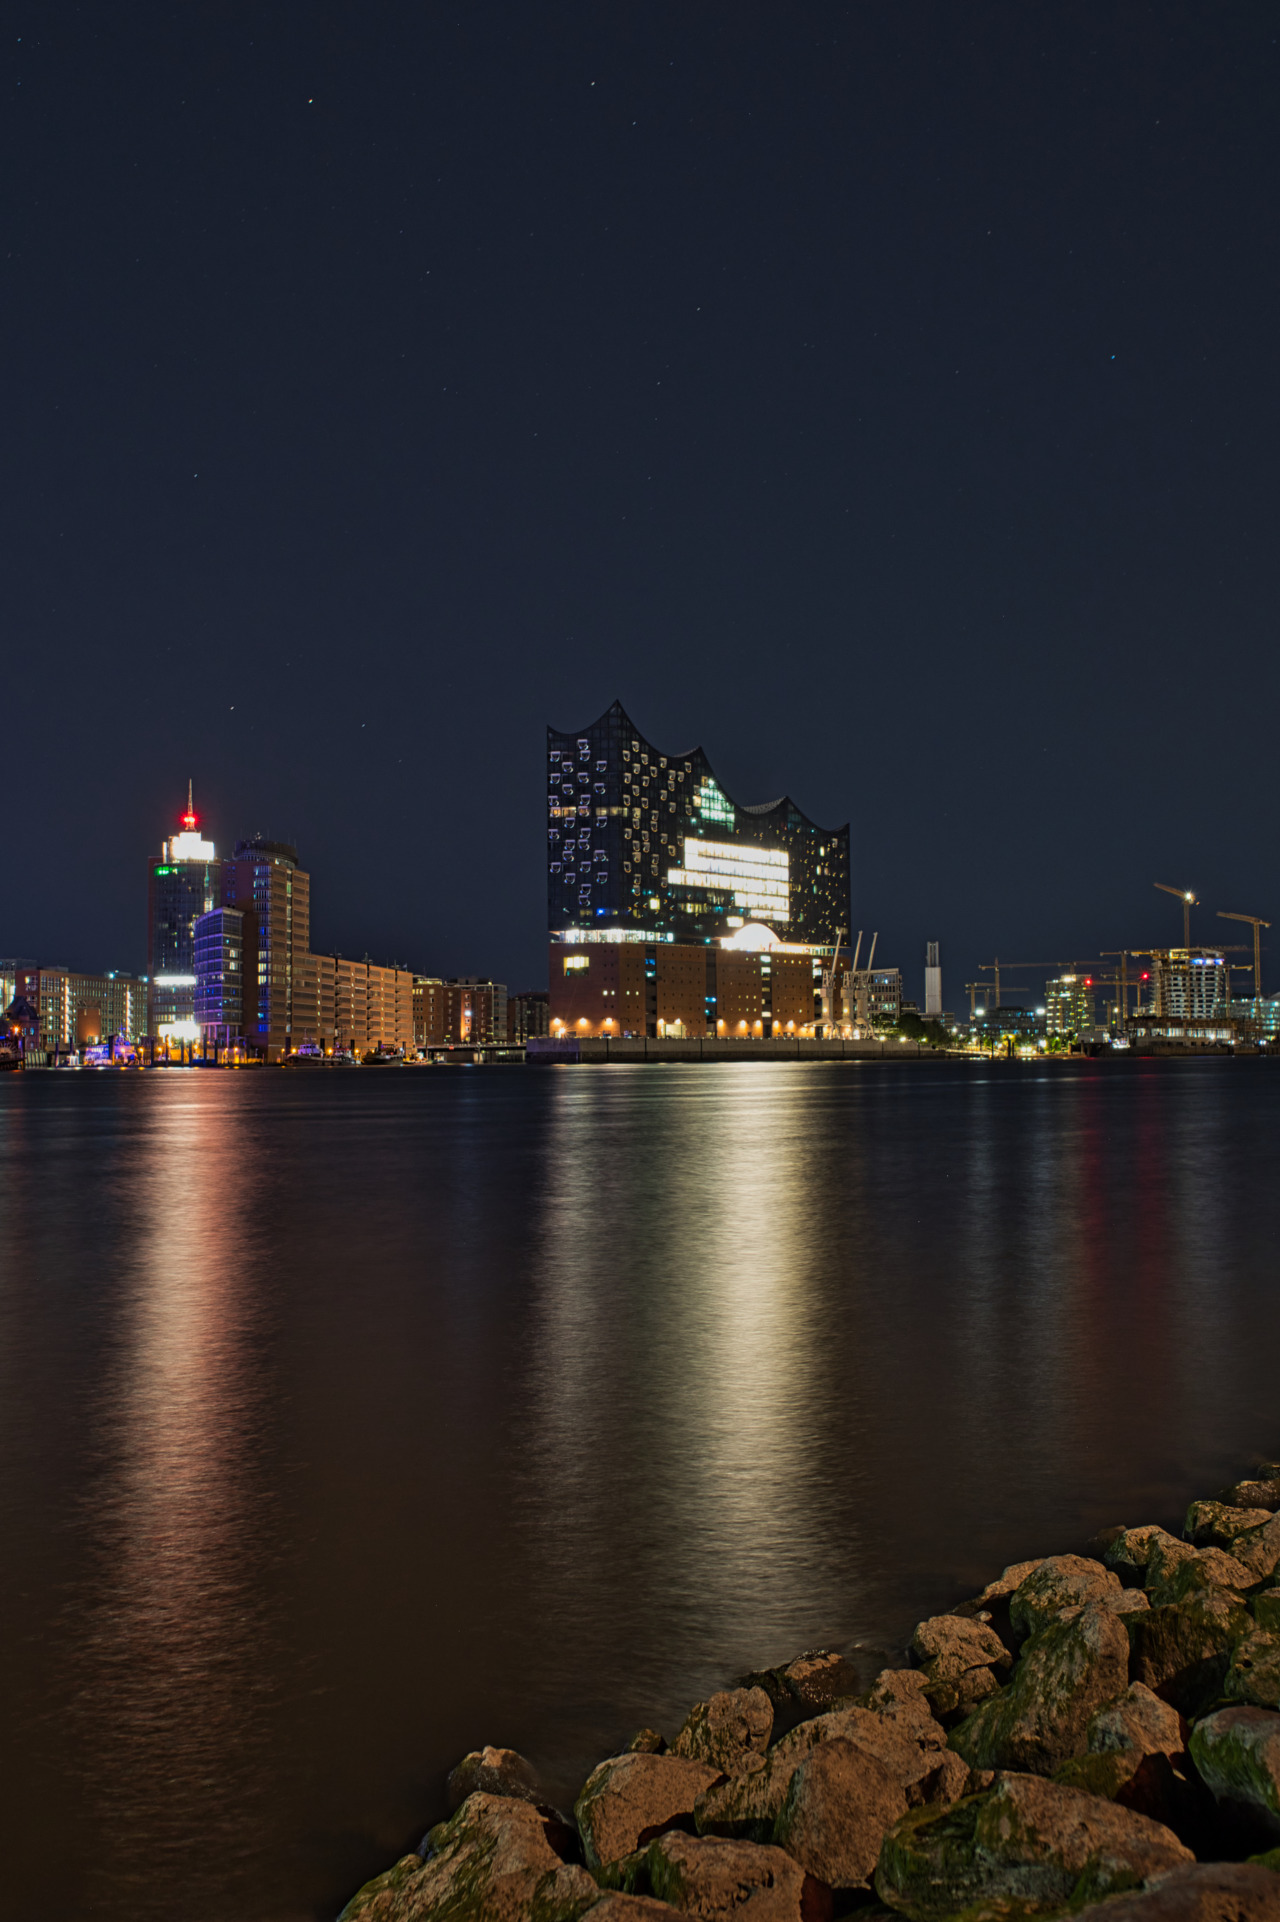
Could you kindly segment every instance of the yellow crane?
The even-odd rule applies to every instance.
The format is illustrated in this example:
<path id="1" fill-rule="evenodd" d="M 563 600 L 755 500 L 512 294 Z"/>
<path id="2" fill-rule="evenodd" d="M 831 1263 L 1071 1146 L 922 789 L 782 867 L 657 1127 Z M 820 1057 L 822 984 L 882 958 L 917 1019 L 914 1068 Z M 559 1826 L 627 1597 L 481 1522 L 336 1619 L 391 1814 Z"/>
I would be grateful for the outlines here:
<path id="1" fill-rule="evenodd" d="M 1251 925 L 1253 930 L 1253 953 L 1254 1009 L 1255 1019 L 1261 1022 L 1261 984 L 1260 961 L 1261 953 L 1260 930 L 1271 925 L 1270 921 L 1259 917 L 1227 911 L 1218 911 L 1218 918 L 1230 919 Z"/>
<path id="2" fill-rule="evenodd" d="M 1158 890 L 1166 892 L 1180 899 L 1183 905 L 1184 931 L 1184 949 L 1189 952 L 1190 947 L 1189 932 L 1189 920 L 1191 907 L 1200 904 L 1193 891 L 1156 882 L 1154 885 Z"/>

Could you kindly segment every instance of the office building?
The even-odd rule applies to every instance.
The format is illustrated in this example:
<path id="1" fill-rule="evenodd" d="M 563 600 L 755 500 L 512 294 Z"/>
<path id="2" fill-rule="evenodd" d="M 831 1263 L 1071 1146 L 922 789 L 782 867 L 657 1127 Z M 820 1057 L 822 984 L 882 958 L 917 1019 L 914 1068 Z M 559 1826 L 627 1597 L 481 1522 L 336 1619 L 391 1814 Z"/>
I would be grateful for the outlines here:
<path id="1" fill-rule="evenodd" d="M 244 912 L 238 908 L 220 907 L 198 917 L 194 927 L 195 1017 L 203 1041 L 216 1049 L 229 1048 L 244 1038 Z"/>
<path id="2" fill-rule="evenodd" d="M 943 1013 L 942 1000 L 942 986 L 939 943 L 928 941 L 926 952 L 924 1018 L 929 1019 L 940 1019 Z"/>
<path id="3" fill-rule="evenodd" d="M 1158 1020 L 1189 1022 L 1224 1022 L 1228 1019 L 1231 996 L 1230 973 L 1225 954 L 1219 951 L 1187 949 L 1158 950 L 1152 957 L 1152 1011 Z"/>
<path id="4" fill-rule="evenodd" d="M 446 1037 L 449 1042 L 462 1045 L 496 1045 L 505 1043 L 507 1036 L 507 990 L 505 984 L 478 977 L 458 977 L 446 981 Z"/>
<path id="5" fill-rule="evenodd" d="M 548 729 L 548 915 L 552 940 L 708 945 L 749 923 L 761 923 L 790 944 L 831 944 L 850 919 L 849 829 L 818 827 L 787 796 L 762 804 L 741 804 L 725 792 L 700 747 L 680 754 L 664 754 L 640 734 L 617 701 L 596 722 L 571 733 Z"/>
<path id="6" fill-rule="evenodd" d="M 1096 1024 L 1096 1005 L 1092 978 L 1074 974 L 1067 974 L 1047 981 L 1045 985 L 1045 1031 L 1048 1036 L 1064 1037 L 1091 1034 Z"/>
<path id="7" fill-rule="evenodd" d="M 447 1016 L 448 1000 L 446 986 L 442 978 L 415 975 L 413 981 L 413 1012 L 415 1045 L 420 1050 L 435 1045 L 443 1045 L 447 1036 Z"/>
<path id="8" fill-rule="evenodd" d="M 333 1044 L 339 1051 L 359 1055 L 370 1050 L 412 1050 L 415 1044 L 414 975 L 408 969 L 338 956 L 332 958 L 334 986 Z"/>
<path id="9" fill-rule="evenodd" d="M 243 916 L 243 1035 L 251 1050 L 269 1061 L 280 1061 L 303 1037 L 294 1035 L 294 990 L 303 957 L 309 954 L 309 874 L 300 867 L 297 850 L 288 844 L 258 837 L 237 841 L 233 857 L 222 865 L 222 904 L 239 909 Z"/>
<path id="10" fill-rule="evenodd" d="M 148 972 L 150 984 L 148 1030 L 153 1036 L 181 1040 L 196 1039 L 195 1006 L 194 930 L 196 918 L 221 904 L 222 871 L 217 861 L 215 845 L 200 834 L 189 783 L 188 807 L 180 819 L 180 831 L 163 841 L 160 857 L 148 862 Z"/>
<path id="11" fill-rule="evenodd" d="M 577 945 L 552 944 L 549 1013 L 550 1033 L 681 1038 L 712 1036 L 740 1039 L 811 1032 L 820 1014 L 823 955 L 809 947 L 780 943 L 765 928 L 750 925 L 718 945 L 584 941 Z"/>
<path id="12" fill-rule="evenodd" d="M 17 995 L 24 997 L 39 1014 L 40 1045 L 48 1049 L 74 1050 L 119 1036 L 136 1043 L 149 1031 L 148 986 L 147 978 L 114 971 L 92 974 L 58 966 L 26 962 L 15 964 L 14 989 L 4 1002 L 5 1007 Z"/>
<path id="13" fill-rule="evenodd" d="M 529 1040 L 547 1036 L 550 1031 L 549 997 L 546 992 L 534 991 L 509 995 L 507 1003 L 507 1040 L 516 1045 L 522 1045 Z"/>

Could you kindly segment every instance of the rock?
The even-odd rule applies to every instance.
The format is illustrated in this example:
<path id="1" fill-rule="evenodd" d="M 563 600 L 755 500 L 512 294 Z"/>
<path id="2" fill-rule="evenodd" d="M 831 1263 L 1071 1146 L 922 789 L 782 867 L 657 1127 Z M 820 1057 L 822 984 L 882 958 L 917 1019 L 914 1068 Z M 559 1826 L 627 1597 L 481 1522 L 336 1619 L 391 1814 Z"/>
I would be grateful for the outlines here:
<path id="1" fill-rule="evenodd" d="M 910 1647 L 925 1677 L 925 1694 L 935 1714 L 947 1714 L 972 1706 L 995 1692 L 999 1685 L 994 1666 L 1007 1670 L 1014 1659 L 993 1629 L 975 1620 L 945 1615 L 927 1619 L 916 1626 Z"/>
<path id="2" fill-rule="evenodd" d="M 1220 1588 L 1237 1592 L 1252 1586 L 1255 1579 L 1250 1570 L 1232 1555 L 1219 1548 L 1208 1547 L 1200 1549 L 1190 1549 L 1174 1563 L 1168 1561 L 1154 1580 L 1149 1577 L 1147 1593 L 1153 1607 L 1181 1600 L 1195 1589 Z"/>
<path id="3" fill-rule="evenodd" d="M 826 1922 L 832 1910 L 830 1889 L 819 1885 L 803 1866 L 780 1848 L 741 1841 L 670 1834 L 656 1840 L 647 1851 L 646 1866 L 652 1893 L 677 1912 L 702 1918 L 742 1918 L 742 1922 Z"/>
<path id="4" fill-rule="evenodd" d="M 885 1669 L 878 1675 L 870 1690 L 862 1699 L 862 1704 L 880 1719 L 926 1748 L 946 1748 L 946 1731 L 934 1717 L 926 1691 L 926 1676 L 918 1669 Z"/>
<path id="5" fill-rule="evenodd" d="M 1280 1835 L 1280 1714 L 1249 1706 L 1223 1708 L 1207 1717 L 1192 1729 L 1187 1746 L 1198 1773 L 1216 1801 L 1252 1816 L 1265 1828 Z"/>
<path id="6" fill-rule="evenodd" d="M 1223 1693 L 1228 1699 L 1264 1708 L 1280 1709 L 1280 1636 L 1260 1629 L 1236 1645 L 1223 1687 Z"/>
<path id="7" fill-rule="evenodd" d="M 446 1783 L 446 1806 L 452 1815 L 472 1793 L 479 1791 L 496 1796 L 509 1796 L 535 1803 L 543 1799 L 539 1781 L 531 1764 L 515 1750 L 487 1746 L 480 1750 L 468 1753 L 449 1773 Z"/>
<path id="8" fill-rule="evenodd" d="M 796 1767 L 774 1829 L 774 1840 L 813 1876 L 836 1890 L 867 1887 L 887 1831 L 908 1810 L 904 1788 L 874 1756 L 848 1739 L 834 1739 L 814 1748 Z"/>
<path id="9" fill-rule="evenodd" d="M 413 1922 L 447 1913 L 451 1922 L 576 1922 L 599 1898 L 598 1886 L 581 1866 L 565 1862 L 552 1840 L 561 1826 L 524 1800 L 480 1792 L 473 1793 L 452 1817 L 430 1832 L 431 1855 L 427 1861 L 410 1855 L 360 1890 L 342 1912 L 339 1922 Z"/>
<path id="10" fill-rule="evenodd" d="M 1274 1634 L 1280 1632 L 1280 1589 L 1273 1588 L 1255 1595 L 1252 1600 L 1252 1611 L 1259 1627 L 1265 1629 Z"/>
<path id="11" fill-rule="evenodd" d="M 1213 1546 L 1230 1549 L 1236 1537 L 1250 1528 L 1263 1526 L 1272 1519 L 1269 1511 L 1262 1509 L 1242 1509 L 1216 1501 L 1196 1501 L 1188 1508 L 1184 1529 L 1185 1538 L 1197 1546 Z"/>
<path id="12" fill-rule="evenodd" d="M 1100 1562 L 1073 1555 L 1059 1555 L 1046 1558 L 1027 1575 L 1010 1598 L 1010 1618 L 1014 1629 L 1024 1636 L 1030 1636 L 1056 1618 L 1063 1609 L 1082 1607 L 1112 1591 L 1120 1593 L 1120 1577 Z"/>
<path id="13" fill-rule="evenodd" d="M 1128 1682 L 1129 1643 L 1124 1624 L 1101 1603 L 1092 1602 L 1071 1619 L 1054 1621 L 1026 1643 L 1011 1682 L 951 1732 L 949 1743 L 973 1767 L 1017 1768 L 1046 1775 L 1085 1749 L 1088 1724 L 1098 1709 L 1121 1694 Z"/>
<path id="14" fill-rule="evenodd" d="M 1186 1746 L 1186 1724 L 1174 1708 L 1156 1696 L 1152 1690 L 1141 1682 L 1135 1682 L 1120 1696 L 1096 1713 L 1088 1725 L 1086 1748 L 1091 1753 L 1130 1750 L 1143 1754 L 1182 1755 Z"/>
<path id="15" fill-rule="evenodd" d="M 1123 1529 L 1109 1545 L 1104 1554 L 1104 1563 L 1119 1574 L 1122 1580 L 1141 1580 L 1145 1574 L 1152 1551 L 1158 1543 L 1173 1543 L 1177 1539 L 1155 1524 Z"/>
<path id="16" fill-rule="evenodd" d="M 1208 1862 L 1180 1868 L 1158 1878 L 1150 1887 L 1080 1910 L 1073 1922 L 1280 1922 L 1280 1878 L 1264 1867 L 1232 1862 Z"/>
<path id="17" fill-rule="evenodd" d="M 1069 1761 L 1053 1774 L 1053 1782 L 1127 1807 L 1178 1832 L 1194 1821 L 1198 1812 L 1198 1785 L 1192 1786 L 1183 1770 L 1166 1753 L 1145 1754 L 1129 1749 L 1087 1754 Z"/>
<path id="18" fill-rule="evenodd" d="M 651 1898 L 620 1893 L 609 1893 L 589 1911 L 594 1922 L 663 1922 L 680 1913 L 664 1902 Z"/>
<path id="19" fill-rule="evenodd" d="M 785 1665 L 751 1673 L 742 1678 L 739 1686 L 744 1689 L 762 1688 L 773 1704 L 776 1719 L 793 1725 L 797 1715 L 812 1715 L 828 1708 L 841 1697 L 855 1695 L 864 1685 L 864 1667 L 834 1650 L 817 1650 L 804 1653 Z"/>
<path id="20" fill-rule="evenodd" d="M 667 1829 L 689 1823 L 699 1796 L 721 1777 L 721 1770 L 696 1760 L 668 1755 L 630 1753 L 601 1762 L 589 1777 L 574 1807 L 587 1867 L 595 1871 L 631 1853 Z"/>
<path id="21" fill-rule="evenodd" d="M 1186 1716 L 1201 1714 L 1220 1697 L 1234 1646 L 1252 1631 L 1254 1623 L 1237 1596 L 1227 1589 L 1194 1590 L 1181 1601 L 1158 1607 L 1138 1619 L 1135 1632 L 1134 1676 Z"/>
<path id="22" fill-rule="evenodd" d="M 1273 1578 L 1280 1567 L 1280 1515 L 1275 1515 L 1236 1536 L 1231 1543 L 1230 1552 L 1251 1571 L 1254 1582 Z M 1258 1511 L 1241 1511 L 1248 1514 Z"/>
<path id="23" fill-rule="evenodd" d="M 1152 1541 L 1146 1565 L 1143 1585 L 1151 1598 L 1158 1594 L 1161 1602 L 1169 1598 L 1163 1592 L 1172 1582 L 1179 1568 L 1185 1563 L 1193 1560 L 1198 1552 L 1192 1545 L 1170 1536 Z"/>
<path id="24" fill-rule="evenodd" d="M 723 1691 L 694 1707 L 671 1747 L 674 1755 L 706 1762 L 726 1774 L 733 1773 L 747 1755 L 765 1753 L 773 1727 L 773 1709 L 770 1699 L 761 1687 Z"/>
<path id="25" fill-rule="evenodd" d="M 957 1779 L 932 1735 L 923 1744 L 890 1715 L 880 1715 L 861 1705 L 851 1705 L 802 1722 L 778 1740 L 762 1759 L 748 1757 L 745 1767 L 726 1781 L 715 1782 L 699 1799 L 694 1813 L 697 1832 L 767 1841 L 787 1795 L 793 1775 L 806 1756 L 824 1744 L 836 1740 L 848 1740 L 879 1763 L 903 1791 L 907 1803 L 939 1798 Z M 931 1726 L 945 1742 L 945 1734 L 936 1723 Z"/>
<path id="26" fill-rule="evenodd" d="M 667 1752 L 667 1745 L 664 1737 L 656 1730 L 646 1727 L 639 1730 L 628 1743 L 626 1753 L 663 1754 Z"/>
<path id="27" fill-rule="evenodd" d="M 929 1922 L 980 1905 L 1005 1903 L 1023 1914 L 1057 1910 L 1131 1888 L 1160 1873 L 1191 1863 L 1195 1859 L 1169 1830 L 1132 1811 L 1031 1775 L 1004 1773 L 986 1794 L 966 1799 L 940 1814 L 926 1810 L 911 1812 L 885 1837 L 875 1881 L 880 1898 L 918 1922 Z"/>
<path id="28" fill-rule="evenodd" d="M 987 1585 L 976 1599 L 977 1605 L 984 1606 L 1012 1595 L 1041 1563 L 1041 1558 L 1007 1566 L 998 1578 Z"/>
<path id="29" fill-rule="evenodd" d="M 1263 1471 L 1272 1470 L 1262 1479 L 1243 1480 L 1224 1492 L 1220 1498 L 1224 1504 L 1240 1508 L 1257 1508 L 1273 1512 L 1280 1508 L 1280 1468 L 1275 1464 L 1263 1464 Z"/>

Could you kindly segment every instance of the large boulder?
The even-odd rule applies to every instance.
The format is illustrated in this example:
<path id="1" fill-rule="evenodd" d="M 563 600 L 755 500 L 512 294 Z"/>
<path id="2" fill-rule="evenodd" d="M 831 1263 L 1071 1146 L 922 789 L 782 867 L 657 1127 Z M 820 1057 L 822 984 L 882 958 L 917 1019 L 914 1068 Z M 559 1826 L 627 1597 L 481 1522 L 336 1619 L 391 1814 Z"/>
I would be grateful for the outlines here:
<path id="1" fill-rule="evenodd" d="M 1141 1682 L 1135 1682 L 1121 1695 L 1098 1711 L 1088 1725 L 1086 1745 L 1088 1752 L 1131 1751 L 1146 1755 L 1157 1754 L 1180 1756 L 1186 1748 L 1186 1725 L 1177 1711 Z"/>
<path id="2" fill-rule="evenodd" d="M 906 1722 L 855 1703 L 800 1723 L 774 1744 L 763 1758 L 749 1757 L 740 1772 L 709 1787 L 699 1799 L 694 1818 L 699 1833 L 733 1836 L 759 1841 L 769 1841 L 795 1772 L 805 1758 L 825 1743 L 846 1740 L 880 1765 L 901 1788 L 908 1804 L 954 1798 L 964 1787 L 968 1770 L 956 1770 L 957 1758 L 937 1743 L 946 1736 L 931 1717 L 922 1739 Z"/>
<path id="3" fill-rule="evenodd" d="M 1272 1579 L 1280 1568 L 1280 1515 L 1272 1515 L 1263 1522 L 1244 1531 L 1234 1537 L 1230 1545 L 1230 1552 L 1250 1570 L 1254 1582 Z"/>
<path id="4" fill-rule="evenodd" d="M 1280 1709 L 1280 1635 L 1260 1629 L 1236 1645 L 1222 1691 L 1228 1699 L 1270 1709 Z"/>
<path id="5" fill-rule="evenodd" d="M 836 1739 L 817 1746 L 801 1761 L 793 1773 L 774 1829 L 774 1840 L 818 1880 L 837 1890 L 867 1887 L 887 1831 L 907 1811 L 907 1798 L 902 1786 L 875 1756 L 846 1739 Z"/>
<path id="6" fill-rule="evenodd" d="M 698 1797 L 713 1783 L 721 1779 L 721 1771 L 711 1765 L 685 1757 L 630 1752 L 601 1762 L 589 1777 L 574 1807 L 587 1866 L 596 1872 L 630 1854 L 669 1828 L 690 1825 Z"/>
<path id="7" fill-rule="evenodd" d="M 1280 1713 L 1249 1706 L 1223 1708 L 1207 1717 L 1192 1729 L 1188 1745 L 1191 1758 L 1203 1782 L 1220 1804 L 1251 1819 L 1264 1829 L 1280 1837 Z"/>
<path id="8" fill-rule="evenodd" d="M 919 1664 L 924 1678 L 924 1692 L 935 1715 L 945 1715 L 970 1708 L 996 1691 L 1000 1684 L 995 1669 L 1007 1671 L 1014 1659 L 994 1630 L 980 1621 L 942 1614 L 917 1624 L 911 1641 L 911 1653 Z"/>
<path id="9" fill-rule="evenodd" d="M 1258 1626 L 1272 1633 L 1280 1633 L 1280 1588 L 1273 1587 L 1255 1595 L 1252 1599 L 1251 1608 Z"/>
<path id="10" fill-rule="evenodd" d="M 816 1881 L 797 1860 L 780 1848 L 731 1839 L 695 1838 L 673 1832 L 652 1843 L 646 1853 L 645 1870 L 652 1894 L 676 1911 L 701 1918 L 742 1918 L 742 1922 L 825 1922 L 832 1912 L 831 1891 Z"/>
<path id="11" fill-rule="evenodd" d="M 985 1587 L 972 1603 L 966 1605 L 966 1612 L 973 1608 L 985 1608 L 992 1604 L 1011 1597 L 1033 1571 L 1040 1566 L 1042 1558 L 1032 1560 L 1006 1566 L 1002 1573 Z"/>
<path id="12" fill-rule="evenodd" d="M 1197 1546 L 1215 1546 L 1229 1550 L 1238 1536 L 1256 1527 L 1264 1526 L 1273 1519 L 1270 1512 L 1263 1509 L 1243 1509 L 1217 1501 L 1194 1501 L 1188 1508 L 1183 1531 L 1188 1541 Z"/>
<path id="13" fill-rule="evenodd" d="M 1010 1617 L 1013 1628 L 1022 1636 L 1030 1636 L 1058 1617 L 1063 1610 L 1082 1607 L 1114 1591 L 1119 1596 L 1121 1585 L 1118 1575 L 1100 1562 L 1076 1555 L 1056 1555 L 1044 1559 L 1025 1578 L 1011 1596 Z"/>
<path id="14" fill-rule="evenodd" d="M 1154 1524 L 1122 1529 L 1111 1539 L 1104 1551 L 1104 1559 L 1107 1566 L 1118 1573 L 1122 1581 L 1140 1583 L 1145 1577 L 1152 1553 L 1168 1544 L 1177 1544 L 1177 1538 L 1161 1527 Z"/>
<path id="15" fill-rule="evenodd" d="M 861 1704 L 889 1726 L 928 1749 L 943 1749 L 946 1745 L 946 1731 L 934 1716 L 927 1692 L 927 1677 L 919 1669 L 885 1669 L 879 1674 Z"/>
<path id="16" fill-rule="evenodd" d="M 1179 1868 L 1157 1878 L 1147 1889 L 1086 1907 L 1077 1914 L 1073 1922 L 1280 1922 L 1280 1877 L 1266 1868 L 1246 1863 L 1212 1862 Z"/>
<path id="17" fill-rule="evenodd" d="M 1224 1491 L 1220 1499 L 1226 1504 L 1242 1508 L 1253 1507 L 1273 1511 L 1280 1509 L 1280 1463 L 1261 1463 L 1255 1477 L 1243 1480 Z"/>
<path id="18" fill-rule="evenodd" d="M 985 1794 L 969 1797 L 945 1811 L 913 1811 L 891 1830 L 882 1848 L 874 1886 L 883 1901 L 919 1922 L 931 1922 L 969 1908 L 1004 1904 L 1022 1914 L 1049 1913 L 1141 1885 L 1147 1878 L 1192 1862 L 1192 1855 L 1169 1829 L 1125 1808 L 1030 1775 L 1004 1773 Z"/>
<path id="19" fill-rule="evenodd" d="M 452 1815 L 472 1793 L 479 1791 L 496 1796 L 509 1796 L 536 1803 L 545 1799 L 537 1776 L 531 1764 L 517 1752 L 510 1749 L 486 1746 L 480 1750 L 468 1753 L 448 1775 L 446 1785 L 446 1806 Z"/>
<path id="20" fill-rule="evenodd" d="M 768 1745 L 773 1725 L 773 1708 L 769 1696 L 759 1687 L 720 1692 L 694 1707 L 672 1745 L 672 1754 L 708 1763 L 726 1774 L 732 1773 L 750 1755 L 762 1755 Z"/>
<path id="21" fill-rule="evenodd" d="M 1252 1632 L 1255 1625 L 1238 1595 L 1229 1590 L 1211 1587 L 1193 1590 L 1181 1600 L 1157 1607 L 1137 1619 L 1134 1652 L 1134 1676 L 1188 1717 L 1203 1713 L 1220 1697 L 1234 1646 Z"/>
<path id="22" fill-rule="evenodd" d="M 565 1834 L 556 1818 L 519 1799 L 475 1792 L 447 1822 L 430 1831 L 428 1860 L 411 1854 L 360 1890 L 345 1907 L 338 1922 L 431 1922 L 446 1915 L 450 1922 L 574 1922 L 599 1900 L 599 1888 L 583 1867 L 563 1860 Z"/>
<path id="23" fill-rule="evenodd" d="M 1251 1586 L 1256 1578 L 1246 1566 L 1231 1553 L 1216 1547 L 1193 1549 L 1183 1544 L 1184 1553 L 1174 1562 L 1166 1562 L 1155 1577 L 1149 1575 L 1147 1591 L 1152 1607 L 1178 1601 L 1198 1589 L 1219 1588 L 1239 1593 Z"/>
<path id="24" fill-rule="evenodd" d="M 950 1744 L 973 1768 L 1005 1768 L 1048 1774 L 1085 1749 L 1088 1724 L 1097 1710 L 1123 1692 L 1128 1682 L 1129 1640 L 1124 1625 L 1103 1603 L 1094 1601 L 1072 1617 L 1055 1620 L 1026 1643 L 1012 1681 L 951 1732 Z"/>
<path id="25" fill-rule="evenodd" d="M 780 1733 L 798 1721 L 826 1710 L 841 1699 L 853 1697 L 865 1688 L 868 1671 L 864 1657 L 856 1649 L 849 1657 L 833 1650 L 810 1650 L 782 1665 L 750 1673 L 740 1679 L 742 1689 L 762 1688 L 774 1706 L 776 1731 Z"/>
<path id="26" fill-rule="evenodd" d="M 590 1912 L 594 1922 L 669 1922 L 680 1913 L 666 1903 L 653 1898 L 616 1892 L 605 1895 Z"/>

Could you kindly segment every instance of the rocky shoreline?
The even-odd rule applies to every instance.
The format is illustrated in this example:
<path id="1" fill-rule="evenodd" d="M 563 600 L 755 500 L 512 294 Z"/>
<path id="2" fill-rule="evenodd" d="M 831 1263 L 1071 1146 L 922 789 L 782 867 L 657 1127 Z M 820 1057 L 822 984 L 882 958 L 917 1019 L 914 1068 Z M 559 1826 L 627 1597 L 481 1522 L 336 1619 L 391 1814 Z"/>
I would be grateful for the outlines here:
<path id="1" fill-rule="evenodd" d="M 1084 1555 L 1057 1554 L 1011 1566 L 974 1598 L 917 1625 L 904 1659 L 869 1678 L 855 1657 L 823 1650 L 756 1674 L 696 1705 L 670 1743 L 648 1728 L 591 1772 L 569 1817 L 546 1803 L 532 1766 L 512 1750 L 488 1747 L 464 1758 L 448 1777 L 448 1818 L 346 1905 L 339 1922 L 648 1922 L 685 1915 L 711 1922 L 820 1922 L 847 1915 L 931 1922 L 1003 1922 L 1071 1914 L 1099 1922 L 1280 1922 L 1280 1463 L 1261 1464 L 1254 1478 L 1189 1506 L 1182 1540 L 1156 1525 L 1107 1529 Z"/>

